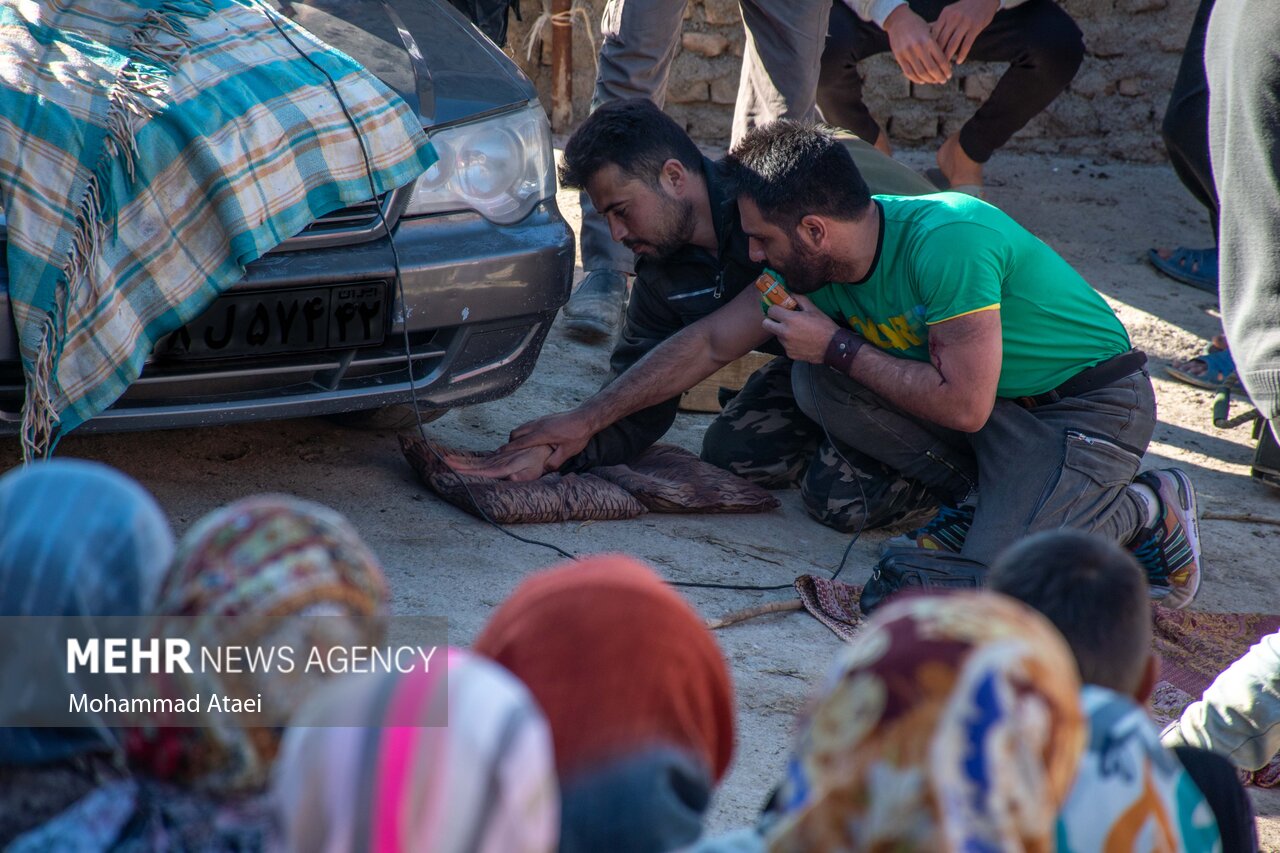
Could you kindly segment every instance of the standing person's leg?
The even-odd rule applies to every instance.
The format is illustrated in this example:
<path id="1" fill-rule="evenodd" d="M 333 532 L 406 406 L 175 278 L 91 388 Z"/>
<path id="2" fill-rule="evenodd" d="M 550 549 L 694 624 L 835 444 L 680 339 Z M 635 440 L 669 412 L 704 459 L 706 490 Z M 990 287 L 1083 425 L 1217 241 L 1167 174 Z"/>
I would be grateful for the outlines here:
<path id="1" fill-rule="evenodd" d="M 990 24 L 975 40 L 968 58 L 979 61 L 1009 62 L 1009 66 L 990 96 L 958 132 L 947 140 L 938 153 L 938 164 L 953 185 L 982 183 L 982 165 L 1020 129 L 1052 102 L 1074 78 L 1084 56 L 1082 34 L 1072 18 L 1052 0 L 1029 0 L 1024 4 L 997 13 Z"/>
<path id="2" fill-rule="evenodd" d="M 1184 186 L 1209 212 L 1215 245 L 1207 249 L 1153 249 L 1150 258 L 1157 269 L 1179 280 L 1207 290 L 1217 291 L 1217 237 L 1219 213 L 1217 193 L 1214 186 L 1209 147 L 1209 94 L 1204 62 L 1206 34 L 1214 0 L 1201 0 L 1190 31 L 1162 124 L 1162 134 L 1172 166 Z"/>
<path id="3" fill-rule="evenodd" d="M 598 69 L 591 110 L 609 101 L 637 97 L 648 98 L 661 107 L 665 104 L 670 67 L 679 46 L 686 0 L 649 0 L 645 2 L 608 0 L 601 23 L 603 41 L 598 60 Z M 564 310 L 567 328 L 589 337 L 610 337 L 618 326 L 627 290 L 626 277 L 634 272 L 635 256 L 624 246 L 612 240 L 605 218 L 595 211 L 586 192 L 581 192 L 582 223 L 580 233 L 582 267 L 586 275 Z"/>
<path id="4" fill-rule="evenodd" d="M 740 140 L 751 127 L 766 124 L 779 118 L 810 120 L 815 116 L 815 99 L 820 63 L 827 32 L 828 20 L 832 7 L 831 0 L 739 0 L 746 31 L 746 39 L 733 124 L 732 143 Z"/>
<path id="5" fill-rule="evenodd" d="M 1280 59 L 1275 52 L 1280 40 L 1280 5 L 1266 0 L 1235 0 L 1215 7 L 1207 35 L 1206 64 L 1210 86 L 1210 142 L 1215 183 L 1221 206 L 1219 288 L 1224 328 L 1241 381 L 1263 416 L 1274 423 L 1280 412 L 1280 243 L 1275 236 L 1280 233 Z"/>
<path id="6" fill-rule="evenodd" d="M 886 153 L 890 150 L 883 131 L 867 109 L 863 99 L 863 80 L 857 65 L 862 59 L 890 50 L 887 34 L 877 25 L 862 20 L 840 0 L 835 0 L 830 16 L 827 40 L 822 56 L 817 92 L 817 106 L 825 122 L 848 130 Z"/>
<path id="7" fill-rule="evenodd" d="M 1188 37 L 1162 125 L 1162 136 L 1175 171 L 1186 188 L 1209 212 L 1216 240 L 1218 221 L 1218 201 L 1213 179 L 1209 147 L 1208 82 L 1204 64 L 1204 53 L 1208 24 L 1215 0 L 1201 0 Z"/>

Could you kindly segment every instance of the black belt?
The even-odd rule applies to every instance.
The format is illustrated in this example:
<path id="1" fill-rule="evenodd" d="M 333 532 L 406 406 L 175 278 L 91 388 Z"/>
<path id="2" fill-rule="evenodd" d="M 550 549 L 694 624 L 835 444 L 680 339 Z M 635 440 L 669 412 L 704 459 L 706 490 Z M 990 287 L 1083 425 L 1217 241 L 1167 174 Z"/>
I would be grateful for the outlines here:
<path id="1" fill-rule="evenodd" d="M 1133 349 L 1097 364 L 1078 373 L 1053 390 L 1037 395 L 1012 398 L 1013 402 L 1028 409 L 1055 403 L 1065 398 L 1077 397 L 1106 386 L 1144 369 L 1147 363 L 1147 355 L 1141 350 Z"/>

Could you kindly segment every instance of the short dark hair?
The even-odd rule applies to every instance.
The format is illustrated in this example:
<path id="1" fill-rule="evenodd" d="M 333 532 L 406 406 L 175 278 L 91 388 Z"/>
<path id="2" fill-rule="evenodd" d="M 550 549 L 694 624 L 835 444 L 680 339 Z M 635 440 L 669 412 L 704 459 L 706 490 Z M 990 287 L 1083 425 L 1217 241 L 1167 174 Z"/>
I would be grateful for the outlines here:
<path id="1" fill-rule="evenodd" d="M 1140 687 L 1152 646 L 1152 617 L 1146 575 L 1132 555 L 1116 543 L 1098 536 L 1075 531 L 1059 530 L 1035 534 L 1006 549 L 989 573 L 989 588 L 1024 602 L 1047 617 L 1064 636 L 1075 655 L 1083 683 L 1100 685 L 1132 697 Z"/>
<path id="2" fill-rule="evenodd" d="M 648 99 L 630 98 L 605 104 L 596 109 L 572 135 L 566 144 L 559 172 L 560 184 L 567 188 L 583 189 L 593 176 L 608 165 L 615 165 L 625 174 L 652 186 L 656 184 L 664 163 L 674 158 L 695 174 L 703 173 L 702 154 L 683 128 Z"/>
<path id="3" fill-rule="evenodd" d="M 766 219 L 787 230 L 794 228 L 804 216 L 814 214 L 849 221 L 861 218 L 871 206 L 870 192 L 849 151 L 830 131 L 815 125 L 788 120 L 779 120 L 749 132 L 726 157 L 727 172 L 739 197 L 751 198 Z"/>

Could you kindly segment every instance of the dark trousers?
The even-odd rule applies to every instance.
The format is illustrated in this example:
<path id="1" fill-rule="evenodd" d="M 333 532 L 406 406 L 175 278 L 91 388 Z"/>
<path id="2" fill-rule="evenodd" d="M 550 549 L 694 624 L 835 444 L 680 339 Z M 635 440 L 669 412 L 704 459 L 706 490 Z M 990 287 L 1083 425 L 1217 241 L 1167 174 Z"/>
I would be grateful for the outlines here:
<path id="1" fill-rule="evenodd" d="M 974 520 L 963 545 L 962 555 L 988 565 L 1015 540 L 1039 531 L 1066 528 L 1094 533 L 1126 545 L 1145 523 L 1145 504 L 1127 488 L 1137 473 L 1155 425 L 1155 396 L 1145 370 L 1081 395 L 1027 410 L 1011 400 L 998 399 L 984 428 L 972 434 L 958 432 L 904 413 L 854 380 L 824 366 L 796 362 L 793 369 L 793 390 L 800 409 L 814 421 L 821 415 L 834 438 L 952 501 L 959 501 L 976 488 L 978 499 Z"/>
<path id="2" fill-rule="evenodd" d="M 1052 102 L 1074 78 L 1084 55 L 1082 35 L 1072 18 L 1051 0 L 1030 0 L 1019 6 L 997 12 L 989 26 L 976 38 L 968 58 L 979 61 L 1009 62 L 1009 67 L 988 99 L 961 129 L 959 143 L 967 156 L 982 164 L 1020 128 Z M 856 65 L 859 61 L 890 50 L 888 35 L 878 25 L 861 20 L 840 0 L 834 0 L 818 84 L 817 102 L 825 122 L 846 128 L 869 142 L 875 142 L 880 131 L 863 101 L 863 81 Z M 928 22 L 935 21 L 943 8 L 955 0 L 908 0 L 909 7 Z"/>
<path id="3" fill-rule="evenodd" d="M 1189 34 L 1162 125 L 1162 134 L 1173 168 L 1186 188 L 1209 212 L 1216 243 L 1219 217 L 1219 206 L 1213 178 L 1209 148 L 1209 93 L 1204 61 L 1206 33 L 1214 0 L 1201 0 Z"/>

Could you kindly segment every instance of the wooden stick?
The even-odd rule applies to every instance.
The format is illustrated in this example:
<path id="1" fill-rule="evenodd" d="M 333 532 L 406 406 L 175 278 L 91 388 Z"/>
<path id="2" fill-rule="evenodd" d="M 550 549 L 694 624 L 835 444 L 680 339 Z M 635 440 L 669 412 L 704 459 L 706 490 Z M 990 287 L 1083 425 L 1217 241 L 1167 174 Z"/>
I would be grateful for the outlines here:
<path id="1" fill-rule="evenodd" d="M 1280 526 L 1280 519 L 1258 516 L 1247 513 L 1242 514 L 1220 513 L 1211 511 L 1207 511 L 1201 514 L 1201 520 L 1219 520 L 1246 523 L 1251 523 L 1275 526 Z"/>
<path id="2" fill-rule="evenodd" d="M 550 25 L 552 29 L 552 96 L 551 125 L 556 132 L 565 133 L 570 132 L 573 119 L 572 82 L 573 74 L 571 0 L 552 0 Z"/>
<path id="3" fill-rule="evenodd" d="M 714 630 L 726 627 L 761 616 L 773 613 L 796 611 L 803 609 L 803 603 L 797 599 L 790 600 L 778 601 L 755 606 L 732 612 L 719 619 L 708 619 L 706 624 L 709 629 Z"/>

